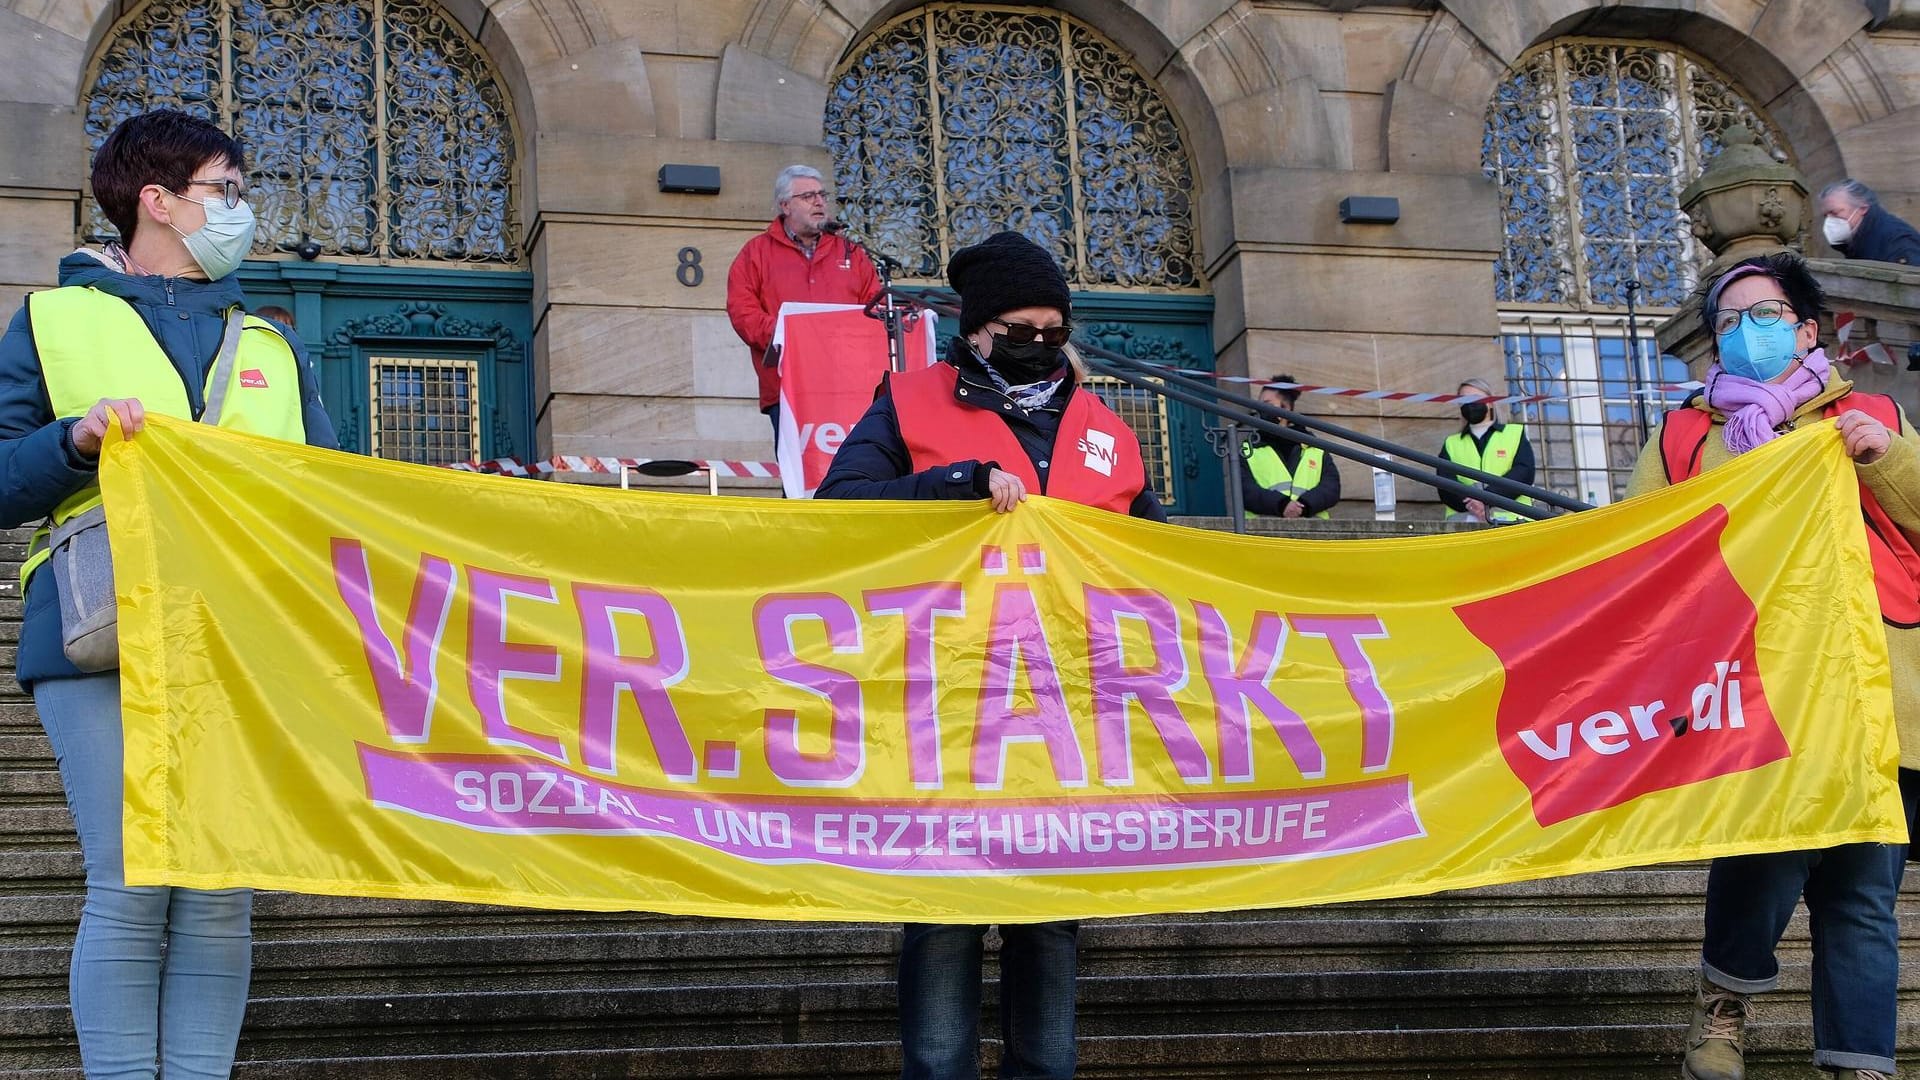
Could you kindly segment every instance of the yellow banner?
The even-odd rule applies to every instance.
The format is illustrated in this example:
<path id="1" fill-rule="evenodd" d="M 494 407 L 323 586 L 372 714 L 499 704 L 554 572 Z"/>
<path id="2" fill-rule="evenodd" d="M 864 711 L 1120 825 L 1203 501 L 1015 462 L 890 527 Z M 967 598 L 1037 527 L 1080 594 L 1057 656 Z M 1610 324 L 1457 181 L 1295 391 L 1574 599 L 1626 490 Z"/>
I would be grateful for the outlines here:
<path id="1" fill-rule="evenodd" d="M 1146 523 L 1039 497 L 1000 517 L 978 504 L 789 502 L 615 491 L 434 470 L 279 444 L 154 416 L 147 431 L 109 448 L 103 473 L 121 601 L 128 882 L 772 918 L 1009 921 L 1292 905 L 1436 891 L 1669 860 L 1902 838 L 1889 674 L 1852 470 L 1829 427 L 1805 429 L 1658 496 L 1524 527 L 1440 538 L 1331 543 L 1246 538 Z"/>

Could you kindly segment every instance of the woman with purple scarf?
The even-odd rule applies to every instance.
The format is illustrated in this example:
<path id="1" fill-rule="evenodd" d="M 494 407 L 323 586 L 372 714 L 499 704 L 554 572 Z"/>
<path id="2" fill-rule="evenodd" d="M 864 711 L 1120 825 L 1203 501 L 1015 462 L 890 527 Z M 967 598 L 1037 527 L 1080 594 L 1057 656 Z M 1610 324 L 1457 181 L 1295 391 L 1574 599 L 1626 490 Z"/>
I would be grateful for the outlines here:
<path id="1" fill-rule="evenodd" d="M 1642 494 L 1717 466 L 1803 423 L 1834 422 L 1855 465 L 1893 668 L 1896 719 L 1902 748 L 1899 782 L 1910 822 L 1920 788 L 1920 659 L 1920 553 L 1920 444 L 1891 398 L 1852 391 L 1816 344 L 1823 292 L 1802 258 L 1786 251 L 1737 263 L 1709 286 L 1702 312 L 1717 352 L 1703 393 L 1669 414 L 1639 457 L 1627 494 Z M 1742 1080 L 1745 1025 L 1750 995 L 1775 989 L 1780 973 L 1774 951 L 1803 893 L 1810 911 L 1812 935 L 1812 1006 L 1816 1065 L 1851 1080 L 1883 1080 L 1894 1073 L 1898 952 L 1896 902 L 1907 846 L 1864 843 L 1812 850 L 1714 859 L 1707 888 L 1702 975 L 1681 1073 L 1686 1080 Z"/>

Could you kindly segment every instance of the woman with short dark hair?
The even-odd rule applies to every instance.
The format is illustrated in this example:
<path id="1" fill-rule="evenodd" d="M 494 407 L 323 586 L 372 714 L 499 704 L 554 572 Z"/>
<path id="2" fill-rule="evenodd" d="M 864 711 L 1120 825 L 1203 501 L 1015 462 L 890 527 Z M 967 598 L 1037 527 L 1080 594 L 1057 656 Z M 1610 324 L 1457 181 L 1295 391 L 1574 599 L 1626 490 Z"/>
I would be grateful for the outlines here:
<path id="1" fill-rule="evenodd" d="M 1910 822 L 1920 789 L 1920 652 L 1920 502 L 1920 442 L 1891 398 L 1857 392 L 1836 373 L 1816 340 L 1823 292 L 1803 259 L 1788 251 L 1738 262 L 1708 288 L 1701 313 L 1716 350 L 1703 393 L 1666 417 L 1636 463 L 1627 494 L 1646 493 L 1726 463 L 1800 424 L 1830 421 L 1841 431 L 1855 470 L 1889 651 L 1901 748 L 1900 789 Z M 1682 1066 L 1687 1080 L 1741 1080 L 1749 995 L 1775 989 L 1780 972 L 1774 951 L 1803 893 L 1809 910 L 1813 940 L 1814 1064 L 1851 1080 L 1885 1080 L 1894 1073 L 1899 935 L 1895 907 L 1908 845 L 1857 843 L 1817 850 L 1722 857 L 1712 862 L 1707 889 L 1702 976 Z"/>
<path id="2" fill-rule="evenodd" d="M 15 674 L 31 693 L 52 745 L 82 849 L 87 891 L 71 961 L 69 998 L 87 1077 L 225 1077 L 230 1073 L 249 988 L 251 894 L 247 891 L 128 886 L 124 883 L 122 849 L 122 740 L 116 627 L 95 628 L 74 615 L 80 573 L 104 569 L 81 538 L 90 531 L 103 542 L 105 526 L 96 470 L 111 415 L 132 436 L 150 412 L 204 421 L 226 428 L 333 448 L 336 440 L 300 344 L 245 311 L 245 296 L 231 275 L 252 248 L 254 229 L 239 145 L 210 122 L 164 110 L 127 119 L 110 134 L 93 159 L 92 191 L 121 238 L 103 250 L 81 249 L 60 260 L 60 287 L 31 294 L 0 340 L 0 525 L 40 523 L 22 570 L 25 606 Z"/>

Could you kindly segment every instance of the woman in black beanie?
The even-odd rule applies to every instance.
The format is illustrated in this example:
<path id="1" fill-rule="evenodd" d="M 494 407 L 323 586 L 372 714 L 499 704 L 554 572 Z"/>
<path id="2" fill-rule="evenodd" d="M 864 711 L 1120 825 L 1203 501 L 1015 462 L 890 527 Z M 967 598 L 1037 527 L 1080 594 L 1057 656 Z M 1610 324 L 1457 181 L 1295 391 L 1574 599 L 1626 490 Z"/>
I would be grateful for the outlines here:
<path id="1" fill-rule="evenodd" d="M 989 499 L 994 512 L 1010 512 L 1030 491 L 1158 521 L 1167 517 L 1146 481 L 1140 448 L 1132 430 L 1079 382 L 1085 373 L 1067 344 L 1071 301 L 1066 279 L 1049 253 L 1016 232 L 1003 232 L 956 253 L 948 265 L 948 279 L 961 298 L 960 330 L 943 363 L 892 377 L 842 445 L 815 497 L 865 499 Z M 898 975 L 904 1080 L 973 1080 L 979 1076 L 979 1023 L 984 925 L 907 924 Z M 1001 926 L 1001 1077 L 1064 1080 L 1075 1072 L 1074 982 L 1077 962 L 1077 922 Z"/>
<path id="2" fill-rule="evenodd" d="M 1009 511 L 1031 491 L 1163 522 L 1167 517 L 1147 483 L 1136 436 L 1096 396 L 1078 385 L 1085 373 L 1067 342 L 1071 304 L 1067 282 L 1050 254 L 1017 232 L 1001 232 L 955 253 L 948 266 L 949 281 L 961 298 L 960 335 L 951 341 L 945 361 L 922 371 L 892 377 L 837 453 L 815 497 L 906 500 L 990 498 L 997 512 Z"/>

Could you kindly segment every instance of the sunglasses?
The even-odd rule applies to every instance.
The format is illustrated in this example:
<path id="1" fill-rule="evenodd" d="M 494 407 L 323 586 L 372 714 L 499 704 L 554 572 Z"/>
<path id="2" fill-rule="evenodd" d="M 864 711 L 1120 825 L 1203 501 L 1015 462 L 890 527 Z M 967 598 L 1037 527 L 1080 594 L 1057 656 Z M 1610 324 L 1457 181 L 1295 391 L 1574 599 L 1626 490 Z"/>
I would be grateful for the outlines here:
<path id="1" fill-rule="evenodd" d="M 1058 326 L 1043 328 L 1024 323 L 994 320 L 1007 329 L 1003 336 L 1013 345 L 1026 345 L 1037 339 L 1048 347 L 1057 348 L 1068 343 L 1073 329 L 1070 325 L 1064 324 Z"/>

